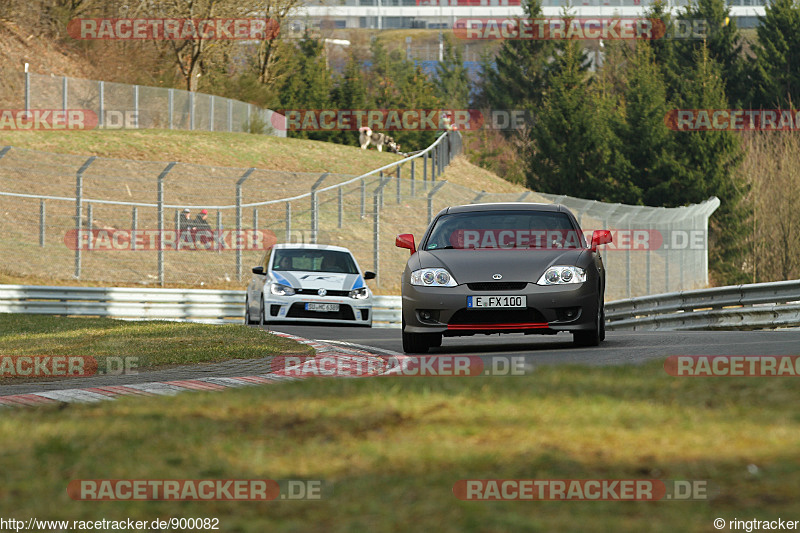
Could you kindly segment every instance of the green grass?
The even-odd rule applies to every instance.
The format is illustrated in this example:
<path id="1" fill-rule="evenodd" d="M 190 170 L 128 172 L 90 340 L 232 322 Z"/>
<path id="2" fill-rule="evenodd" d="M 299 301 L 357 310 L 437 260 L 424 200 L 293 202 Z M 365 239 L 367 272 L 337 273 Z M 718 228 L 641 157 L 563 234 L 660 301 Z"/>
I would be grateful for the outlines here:
<path id="1" fill-rule="evenodd" d="M 640 366 L 589 368 L 563 366 L 538 368 L 531 376 L 487 378 L 389 378 L 312 380 L 214 393 L 187 393 L 169 398 L 129 399 L 95 405 L 10 411 L 0 419 L 0 467 L 6 480 L 0 487 L 0 511 L 4 517 L 63 519 L 217 517 L 223 531 L 431 531 L 454 532 L 523 531 L 712 531 L 713 518 L 797 519 L 796 493 L 800 477 L 800 418 L 795 407 L 800 395 L 793 379 L 680 379 L 667 376 L 658 362 Z M 323 501 L 285 502 L 77 502 L 69 499 L 65 489 L 71 479 L 322 479 L 334 486 L 332 494 Z M 455 481 L 474 478 L 707 480 L 720 488 L 720 495 L 711 501 L 676 502 L 461 502 L 451 492 Z"/>
<path id="2" fill-rule="evenodd" d="M 309 354 L 312 350 L 291 340 L 269 334 L 257 329 L 234 325 L 216 325 L 152 321 L 133 322 L 102 318 L 79 318 L 18 314 L 0 314 L 0 356 L 35 355 L 68 356 L 91 356 L 96 360 L 98 369 L 104 370 L 108 357 L 136 357 L 137 371 L 143 371 L 173 365 L 200 364 L 236 359 L 252 359 L 284 354 Z M 0 384 L 9 384 L 32 379 L 19 376 L 0 376 Z"/>

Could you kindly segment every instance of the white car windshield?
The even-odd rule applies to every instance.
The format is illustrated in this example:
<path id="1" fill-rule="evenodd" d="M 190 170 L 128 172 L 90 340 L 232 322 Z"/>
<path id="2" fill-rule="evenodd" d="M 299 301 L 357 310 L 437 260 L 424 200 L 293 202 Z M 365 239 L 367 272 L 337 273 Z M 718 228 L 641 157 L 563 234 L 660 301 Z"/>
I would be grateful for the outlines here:
<path id="1" fill-rule="evenodd" d="M 332 250 L 310 249 L 276 249 L 274 253 L 272 270 L 279 271 L 301 271 L 358 274 L 359 272 L 351 255 L 346 252 Z"/>

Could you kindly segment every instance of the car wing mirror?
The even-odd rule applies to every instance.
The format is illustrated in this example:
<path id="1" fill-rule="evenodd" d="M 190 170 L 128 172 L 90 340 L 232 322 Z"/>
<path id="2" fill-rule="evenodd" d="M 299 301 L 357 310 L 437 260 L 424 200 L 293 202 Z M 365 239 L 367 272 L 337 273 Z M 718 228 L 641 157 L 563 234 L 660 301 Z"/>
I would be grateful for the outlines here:
<path id="1" fill-rule="evenodd" d="M 415 242 L 413 234 L 401 234 L 397 235 L 395 245 L 400 248 L 409 249 L 412 255 L 416 253 L 416 249 Z"/>
<path id="2" fill-rule="evenodd" d="M 610 243 L 612 242 L 612 236 L 610 230 L 595 230 L 593 233 L 591 243 L 591 248 L 592 252 L 597 252 L 597 246 Z"/>
<path id="3" fill-rule="evenodd" d="M 252 273 L 255 274 L 259 275 L 263 275 L 265 274 L 264 269 L 262 266 L 252 267 Z"/>
<path id="4" fill-rule="evenodd" d="M 366 280 L 376 279 L 376 273 L 371 271 L 365 271 L 363 277 Z"/>

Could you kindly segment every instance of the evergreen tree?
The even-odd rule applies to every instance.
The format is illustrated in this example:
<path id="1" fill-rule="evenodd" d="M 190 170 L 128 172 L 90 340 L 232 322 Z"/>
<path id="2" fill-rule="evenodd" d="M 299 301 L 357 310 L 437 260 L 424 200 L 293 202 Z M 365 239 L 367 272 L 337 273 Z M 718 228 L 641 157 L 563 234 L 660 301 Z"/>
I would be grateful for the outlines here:
<path id="1" fill-rule="evenodd" d="M 673 184 L 673 196 L 667 206 L 673 206 L 701 202 L 713 195 L 720 199 L 720 208 L 711 216 L 709 243 L 709 268 L 716 282 L 726 284 L 743 282 L 748 277 L 741 267 L 746 256 L 745 238 L 749 230 L 746 222 L 749 217 L 749 208 L 745 201 L 746 185 L 738 179 L 735 169 L 741 162 L 743 156 L 738 135 L 730 131 L 699 131 L 695 132 L 675 132 L 678 143 L 678 153 L 682 155 L 685 175 Z M 696 63 L 691 78 L 697 82 L 688 86 L 686 97 L 687 107 L 694 109 L 712 109 L 723 108 L 727 102 L 720 68 L 707 49 L 703 48 L 696 55 Z"/>
<path id="2" fill-rule="evenodd" d="M 367 91 L 361 64 L 355 55 L 351 52 L 343 72 L 336 82 L 331 92 L 331 102 L 334 108 L 341 110 L 362 110 L 367 109 Z M 330 139 L 341 144 L 358 145 L 358 124 L 351 122 L 352 129 L 339 131 Z"/>
<path id="3" fill-rule="evenodd" d="M 754 47 L 756 57 L 751 63 L 753 73 L 754 95 L 754 108 L 783 107 L 800 103 L 800 6 L 793 0 L 774 0 L 765 7 L 765 17 L 759 17 L 760 24 L 757 28 L 758 42 Z"/>
<path id="4" fill-rule="evenodd" d="M 437 76 L 435 82 L 438 97 L 446 109 L 464 109 L 468 106 L 470 87 L 470 82 L 467 69 L 464 65 L 462 50 L 453 42 L 452 36 L 447 35 L 444 42 L 443 61 L 438 63 L 436 69 Z"/>

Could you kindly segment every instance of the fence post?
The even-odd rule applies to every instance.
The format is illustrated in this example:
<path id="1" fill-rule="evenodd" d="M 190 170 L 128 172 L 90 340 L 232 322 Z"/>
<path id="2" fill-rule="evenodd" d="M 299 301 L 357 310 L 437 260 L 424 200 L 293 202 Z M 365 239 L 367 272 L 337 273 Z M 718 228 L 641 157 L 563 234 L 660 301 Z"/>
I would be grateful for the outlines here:
<path id="1" fill-rule="evenodd" d="M 363 177 L 360 181 L 360 217 L 362 220 L 365 216 L 365 205 L 366 187 L 365 180 Z"/>
<path id="2" fill-rule="evenodd" d="M 396 203 L 399 204 L 401 203 L 401 167 L 402 166 L 398 165 L 396 171 L 396 178 L 397 182 L 396 193 Z"/>
<path id="3" fill-rule="evenodd" d="M 317 244 L 318 222 L 318 207 L 317 194 L 316 190 L 328 176 L 331 172 L 324 172 L 312 186 L 310 195 L 311 199 L 311 244 Z"/>
<path id="4" fill-rule="evenodd" d="M 423 187 L 426 191 L 427 189 L 428 167 L 428 152 L 424 153 L 422 158 L 423 160 Z"/>
<path id="5" fill-rule="evenodd" d="M 222 220 L 221 209 L 217 208 L 216 211 L 216 232 L 217 230 L 216 236 L 217 240 L 218 254 L 221 253 L 224 246 L 224 241 L 221 237 L 222 233 Z"/>
<path id="6" fill-rule="evenodd" d="M 236 227 L 237 235 L 235 243 L 236 243 L 236 265 L 237 279 L 241 282 L 242 274 L 242 243 L 241 239 L 242 227 L 242 211 L 241 207 L 242 199 L 242 186 L 244 182 L 256 169 L 253 167 L 248 169 L 236 183 Z M 216 236 L 222 241 L 221 240 L 221 235 Z"/>
<path id="7" fill-rule="evenodd" d="M 430 224 L 432 217 L 432 206 L 433 196 L 448 182 L 443 181 L 435 185 L 428 194 L 427 199 L 428 223 Z"/>
<path id="8" fill-rule="evenodd" d="M 98 81 L 99 91 L 99 103 L 98 124 L 99 127 L 104 127 L 104 81 Z"/>
<path id="9" fill-rule="evenodd" d="M 258 221 L 259 223 L 258 216 L 258 210 L 257 208 L 253 208 L 253 216 L 252 221 L 253 219 L 252 228 L 255 233 L 258 229 Z"/>
<path id="10" fill-rule="evenodd" d="M 132 209 L 132 220 L 131 243 L 131 250 L 136 250 L 136 234 L 138 219 L 138 209 L 135 205 Z"/>
<path id="11" fill-rule="evenodd" d="M 215 100 L 215 96 L 211 94 L 210 99 L 210 103 L 209 114 L 210 112 L 209 121 L 209 127 L 210 131 L 214 132 L 214 120 Z"/>
<path id="12" fill-rule="evenodd" d="M 373 193 L 373 203 L 374 215 L 373 238 L 373 269 L 377 276 L 376 283 L 380 285 L 380 252 L 380 204 L 383 194 L 383 188 L 389 182 L 391 178 L 382 178 L 378 186 Z"/>
<path id="13" fill-rule="evenodd" d="M 68 106 L 68 78 L 64 75 L 62 78 L 62 109 L 67 112 Z"/>
<path id="14" fill-rule="evenodd" d="M 436 181 L 436 163 L 438 151 L 438 145 L 436 145 L 431 152 L 431 182 Z"/>
<path id="15" fill-rule="evenodd" d="M 87 205 L 87 227 L 89 238 L 87 245 L 87 250 L 93 250 L 93 226 L 92 222 L 93 216 L 93 204 L 89 203 Z"/>
<path id="16" fill-rule="evenodd" d="M 227 110 L 228 118 L 228 130 L 229 132 L 233 132 L 233 116 L 232 118 L 233 110 L 233 101 L 229 98 L 227 99 L 228 107 L 228 112 Z"/>
<path id="17" fill-rule="evenodd" d="M 137 124 L 137 128 L 139 124 L 139 86 L 134 84 L 133 89 L 134 111 L 134 115 L 136 118 Z"/>
<path id="18" fill-rule="evenodd" d="M 285 207 L 285 242 L 287 243 L 291 242 L 290 238 L 291 234 L 291 205 L 289 201 L 287 201 Z"/>
<path id="19" fill-rule="evenodd" d="M 95 160 L 97 156 L 91 156 L 80 168 L 76 174 L 76 194 L 75 198 L 76 204 L 76 240 L 74 277 L 80 280 L 81 270 L 82 223 L 81 221 L 82 213 L 83 175 L 83 174 Z"/>
<path id="20" fill-rule="evenodd" d="M 168 92 L 168 109 L 169 129 L 172 130 L 174 126 L 173 125 L 173 120 L 174 98 L 174 89 L 169 87 Z"/>
<path id="21" fill-rule="evenodd" d="M 342 229 L 343 221 L 343 187 L 340 186 L 338 189 L 338 228 Z"/>
<path id="22" fill-rule="evenodd" d="M 24 100 L 25 110 L 28 111 L 30 110 L 30 74 L 28 71 L 28 64 L 26 63 L 25 73 L 24 92 Z"/>
<path id="23" fill-rule="evenodd" d="M 410 192 L 412 197 L 415 197 L 415 163 L 416 159 L 412 159 L 410 163 L 411 164 L 410 177 Z"/>
<path id="24" fill-rule="evenodd" d="M 190 130 L 195 130 L 195 95 L 194 91 L 189 93 L 190 97 L 189 108 L 190 118 Z"/>
<path id="25" fill-rule="evenodd" d="M 163 243 L 164 231 L 164 194 L 163 181 L 167 175 L 178 162 L 171 162 L 162 171 L 158 177 L 157 182 L 158 236 L 159 235 L 157 260 L 158 262 L 158 275 L 159 283 L 162 287 L 165 283 L 164 270 Z"/>
<path id="26" fill-rule="evenodd" d="M 40 247 L 45 247 L 45 221 L 46 213 L 45 200 L 40 200 L 39 225 L 40 225 L 39 242 Z"/>

